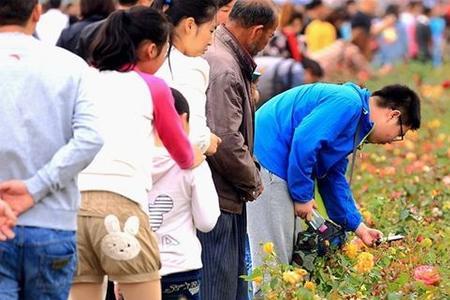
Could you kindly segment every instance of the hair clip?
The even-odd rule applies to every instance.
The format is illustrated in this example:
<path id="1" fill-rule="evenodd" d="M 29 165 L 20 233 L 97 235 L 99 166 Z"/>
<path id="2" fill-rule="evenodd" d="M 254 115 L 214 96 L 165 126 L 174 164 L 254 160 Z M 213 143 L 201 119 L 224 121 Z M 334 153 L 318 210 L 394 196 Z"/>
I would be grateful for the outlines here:
<path id="1" fill-rule="evenodd" d="M 172 2 L 171 0 L 164 0 L 164 5 L 166 5 L 170 6 Z"/>

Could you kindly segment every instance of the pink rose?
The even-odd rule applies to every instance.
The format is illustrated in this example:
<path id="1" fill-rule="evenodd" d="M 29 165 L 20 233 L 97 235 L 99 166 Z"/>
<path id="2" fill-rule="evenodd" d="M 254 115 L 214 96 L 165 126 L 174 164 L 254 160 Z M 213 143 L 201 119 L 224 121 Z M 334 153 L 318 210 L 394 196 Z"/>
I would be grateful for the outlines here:
<path id="1" fill-rule="evenodd" d="M 441 279 L 437 268 L 433 266 L 426 265 L 422 265 L 415 268 L 414 272 L 414 276 L 415 280 L 421 281 L 426 284 L 429 285 L 437 285 Z"/>

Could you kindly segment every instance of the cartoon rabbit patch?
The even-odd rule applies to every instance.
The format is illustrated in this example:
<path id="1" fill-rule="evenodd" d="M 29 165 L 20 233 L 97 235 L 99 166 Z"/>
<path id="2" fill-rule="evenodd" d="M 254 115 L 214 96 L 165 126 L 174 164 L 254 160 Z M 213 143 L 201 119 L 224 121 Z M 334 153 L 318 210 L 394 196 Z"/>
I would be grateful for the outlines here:
<path id="1" fill-rule="evenodd" d="M 136 238 L 139 228 L 139 221 L 138 217 L 134 216 L 129 217 L 125 223 L 123 233 L 121 230 L 119 221 L 116 216 L 111 214 L 106 217 L 104 221 L 105 226 L 108 233 L 101 241 L 101 250 L 109 257 L 115 260 L 123 261 L 126 260 L 130 260 L 136 257 L 141 250 L 141 246 L 139 242 Z"/>

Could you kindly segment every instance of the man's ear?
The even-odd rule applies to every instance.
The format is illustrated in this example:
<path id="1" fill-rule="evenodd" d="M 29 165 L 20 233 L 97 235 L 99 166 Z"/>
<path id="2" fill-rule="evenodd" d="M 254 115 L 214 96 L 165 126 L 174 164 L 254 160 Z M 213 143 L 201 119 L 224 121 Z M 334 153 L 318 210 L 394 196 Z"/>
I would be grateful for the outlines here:
<path id="1" fill-rule="evenodd" d="M 42 6 L 39 2 L 34 8 L 31 15 L 30 20 L 33 23 L 37 23 L 39 20 L 42 13 Z"/>
<path id="2" fill-rule="evenodd" d="M 262 25 L 256 25 L 252 27 L 251 28 L 250 33 L 250 37 L 252 41 L 258 40 L 261 36 L 262 35 L 264 30 L 264 26 Z"/>

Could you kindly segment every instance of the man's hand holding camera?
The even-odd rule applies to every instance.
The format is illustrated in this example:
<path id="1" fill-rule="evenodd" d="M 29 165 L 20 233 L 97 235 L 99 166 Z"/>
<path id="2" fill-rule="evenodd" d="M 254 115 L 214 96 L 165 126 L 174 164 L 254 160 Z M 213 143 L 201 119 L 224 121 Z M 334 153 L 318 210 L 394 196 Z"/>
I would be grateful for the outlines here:
<path id="1" fill-rule="evenodd" d="M 313 212 L 313 209 L 317 209 L 317 205 L 314 199 L 311 200 L 305 203 L 301 203 L 295 202 L 294 205 L 294 209 L 296 216 L 306 220 L 311 220 Z"/>
<path id="2" fill-rule="evenodd" d="M 376 241 L 380 240 L 384 234 L 378 230 L 374 229 L 367 226 L 362 222 L 357 228 L 355 232 L 358 237 L 363 241 L 365 245 L 370 246 L 374 246 Z M 311 220 L 313 212 L 313 209 L 317 209 L 317 205 L 314 199 L 313 199 L 305 203 L 300 203 L 294 202 L 294 208 L 295 214 L 299 217 L 306 220 Z"/>

